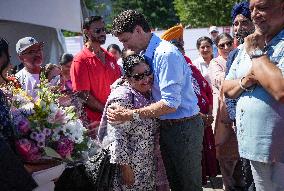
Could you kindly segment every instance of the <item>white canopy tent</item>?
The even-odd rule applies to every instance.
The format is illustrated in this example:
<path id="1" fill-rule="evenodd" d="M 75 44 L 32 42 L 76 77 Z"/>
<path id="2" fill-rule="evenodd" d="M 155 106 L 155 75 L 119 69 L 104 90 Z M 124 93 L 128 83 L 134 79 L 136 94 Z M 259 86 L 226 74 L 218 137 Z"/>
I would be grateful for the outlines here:
<path id="1" fill-rule="evenodd" d="M 10 45 L 11 62 L 16 65 L 19 63 L 15 49 L 16 42 L 21 38 L 28 36 L 33 36 L 39 41 L 45 42 L 44 53 L 44 63 L 57 63 L 60 56 L 66 49 L 64 39 L 60 31 L 62 29 L 80 33 L 81 29 L 82 14 L 80 0 L 8 0 L 0 0 L 0 36 L 6 38 Z"/>

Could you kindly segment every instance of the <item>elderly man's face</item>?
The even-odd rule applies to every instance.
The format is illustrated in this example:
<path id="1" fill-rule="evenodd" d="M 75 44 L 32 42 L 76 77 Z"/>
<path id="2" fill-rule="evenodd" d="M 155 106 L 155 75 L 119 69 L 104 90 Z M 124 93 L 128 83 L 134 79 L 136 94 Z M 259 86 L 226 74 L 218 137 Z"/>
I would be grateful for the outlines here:
<path id="1" fill-rule="evenodd" d="M 252 21 L 243 15 L 242 14 L 238 14 L 240 15 L 237 15 L 233 22 L 234 36 L 237 40 L 239 44 L 242 44 L 244 42 L 244 38 L 250 34 L 252 34 L 254 31 L 254 26 Z"/>
<path id="2" fill-rule="evenodd" d="M 283 28 L 284 20 L 284 2 L 280 0 L 250 0 L 250 4 L 251 16 L 257 32 L 270 36 L 273 36 Z"/>
<path id="3" fill-rule="evenodd" d="M 42 65 L 43 59 L 43 46 L 38 44 L 35 44 L 28 48 L 19 55 L 20 60 L 25 66 L 26 67 L 31 69 L 38 68 Z"/>

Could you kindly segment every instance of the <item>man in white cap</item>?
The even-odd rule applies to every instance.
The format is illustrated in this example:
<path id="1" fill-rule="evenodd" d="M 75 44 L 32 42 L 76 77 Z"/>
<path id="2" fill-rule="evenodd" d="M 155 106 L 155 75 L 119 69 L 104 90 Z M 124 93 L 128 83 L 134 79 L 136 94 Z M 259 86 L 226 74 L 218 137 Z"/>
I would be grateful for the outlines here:
<path id="1" fill-rule="evenodd" d="M 219 31 L 217 27 L 215 26 L 211 26 L 209 29 L 209 33 L 211 37 L 211 41 L 212 40 L 214 44 L 213 45 L 213 54 L 214 58 L 218 56 L 218 49 L 215 42 L 216 39 L 219 34 Z"/>
<path id="2" fill-rule="evenodd" d="M 23 89 L 24 89 L 32 96 L 36 96 L 36 92 L 34 90 L 39 83 L 40 81 L 40 73 L 41 67 L 43 60 L 43 42 L 38 42 L 35 38 L 31 37 L 24 37 L 17 42 L 16 47 L 16 51 L 18 55 L 20 61 L 24 64 L 24 68 L 17 73 L 16 72 L 16 77 L 17 77 Z"/>

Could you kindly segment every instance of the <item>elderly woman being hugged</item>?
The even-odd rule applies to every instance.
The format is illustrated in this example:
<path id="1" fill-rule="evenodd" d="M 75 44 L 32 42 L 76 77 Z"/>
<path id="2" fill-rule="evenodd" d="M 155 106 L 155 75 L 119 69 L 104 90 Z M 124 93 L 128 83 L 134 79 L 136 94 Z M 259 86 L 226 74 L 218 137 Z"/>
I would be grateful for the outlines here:
<path id="1" fill-rule="evenodd" d="M 102 120 L 100 125 L 99 134 L 99 138 L 104 148 L 109 149 L 111 157 L 110 162 L 118 165 L 119 167 L 115 175 L 113 189 L 114 191 L 123 190 L 131 190 L 136 191 L 141 190 L 156 190 L 156 176 L 155 167 L 156 163 L 155 152 L 155 141 L 157 133 L 157 125 L 154 119 L 143 119 L 143 121 L 134 117 L 134 119 L 121 124 L 111 124 L 107 122 L 106 112 L 109 107 L 122 107 L 132 109 L 144 107 L 151 104 L 152 100 L 150 91 L 152 86 L 153 78 L 152 72 L 149 66 L 145 61 L 143 57 L 136 55 L 131 55 L 123 59 L 123 68 L 125 72 L 125 76 L 112 85 L 111 93 L 108 99 Z"/>

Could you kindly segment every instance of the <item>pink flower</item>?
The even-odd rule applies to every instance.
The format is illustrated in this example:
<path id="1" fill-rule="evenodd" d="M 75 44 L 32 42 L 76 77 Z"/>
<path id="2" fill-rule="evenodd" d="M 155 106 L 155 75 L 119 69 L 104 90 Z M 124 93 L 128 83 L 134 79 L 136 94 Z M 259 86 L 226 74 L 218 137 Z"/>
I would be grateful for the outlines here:
<path id="1" fill-rule="evenodd" d="M 30 131 L 29 124 L 28 120 L 24 118 L 24 119 L 21 120 L 18 125 L 18 129 L 21 134 L 25 135 Z"/>
<path id="2" fill-rule="evenodd" d="M 60 141 L 59 139 L 56 151 L 64 158 L 65 158 L 69 155 L 70 157 L 74 148 L 74 143 L 70 140 L 68 138 L 64 137 L 65 138 L 60 138 Z"/>
<path id="3" fill-rule="evenodd" d="M 53 123 L 58 124 L 66 123 L 68 119 L 66 116 L 65 111 L 59 108 L 58 110 L 57 108 L 57 111 L 49 116 L 47 120 L 48 120 L 49 123 Z"/>
<path id="4" fill-rule="evenodd" d="M 27 139 L 21 139 L 17 141 L 16 142 L 16 148 L 21 156 L 27 161 L 32 161 L 40 159 L 41 155 L 38 147 L 33 143 Z"/>

